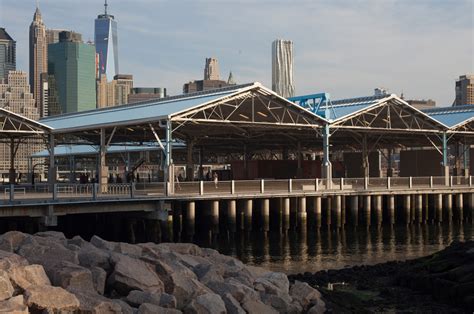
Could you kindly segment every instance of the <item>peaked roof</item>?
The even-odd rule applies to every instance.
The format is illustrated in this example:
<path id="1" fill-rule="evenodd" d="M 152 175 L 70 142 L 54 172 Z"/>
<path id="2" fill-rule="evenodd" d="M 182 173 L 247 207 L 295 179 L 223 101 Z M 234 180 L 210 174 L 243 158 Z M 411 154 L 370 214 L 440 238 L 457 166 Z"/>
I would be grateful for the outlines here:
<path id="1" fill-rule="evenodd" d="M 321 122 L 326 120 L 302 108 L 298 107 L 293 103 L 280 96 L 256 82 L 254 83 L 234 86 L 206 92 L 202 92 L 152 100 L 144 102 L 132 104 L 80 112 L 55 116 L 41 119 L 41 122 L 52 128 L 54 133 L 62 133 L 107 127 L 112 127 L 125 126 L 133 124 L 144 124 L 177 117 L 187 113 L 192 110 L 200 110 L 210 103 L 214 104 L 220 100 L 226 100 L 233 96 L 238 97 L 251 90 L 257 89 L 266 95 L 270 96 L 296 111 L 304 113 L 309 120 Z"/>
<path id="2" fill-rule="evenodd" d="M 13 38 L 6 32 L 5 28 L 0 28 L 0 40 L 12 40 L 13 42 Z"/>
<path id="3" fill-rule="evenodd" d="M 329 106 L 321 106 L 317 113 L 319 115 L 327 119 L 332 122 L 333 121 L 339 120 L 351 115 L 359 111 L 367 108 L 378 103 L 382 102 L 390 97 L 392 95 L 382 95 L 380 96 L 371 96 L 354 98 L 331 101 Z M 330 116 L 326 117 L 326 110 L 327 108 Z"/>
<path id="4" fill-rule="evenodd" d="M 28 118 L 8 110 L 0 107 L 0 135 L 17 136 L 29 135 L 47 133 L 52 129 L 50 127 L 37 121 Z"/>
<path id="5" fill-rule="evenodd" d="M 466 105 L 464 106 L 443 107 L 437 108 L 433 108 L 422 110 L 427 114 L 437 120 L 449 127 L 452 130 L 460 127 L 469 123 L 474 120 L 474 105 Z"/>

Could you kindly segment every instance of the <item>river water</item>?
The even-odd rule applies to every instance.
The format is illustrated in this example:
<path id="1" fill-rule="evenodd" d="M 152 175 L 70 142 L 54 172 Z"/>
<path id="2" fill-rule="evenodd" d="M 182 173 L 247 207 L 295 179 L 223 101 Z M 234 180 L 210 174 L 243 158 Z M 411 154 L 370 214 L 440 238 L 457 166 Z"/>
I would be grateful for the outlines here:
<path id="1" fill-rule="evenodd" d="M 435 224 L 391 226 L 385 225 L 377 227 L 363 228 L 346 227 L 338 230 L 324 227 L 312 229 L 308 228 L 284 232 L 263 232 L 259 231 L 249 232 L 222 232 L 218 233 L 206 232 L 196 233 L 191 241 L 201 246 L 213 248 L 224 254 L 233 256 L 251 265 L 257 265 L 275 271 L 281 271 L 288 274 L 306 272 L 314 272 L 325 269 L 338 269 L 363 264 L 374 264 L 394 260 L 402 260 L 411 259 L 428 255 L 443 249 L 453 241 L 461 241 L 474 240 L 474 226 L 470 223 L 454 223 L 439 225 Z"/>

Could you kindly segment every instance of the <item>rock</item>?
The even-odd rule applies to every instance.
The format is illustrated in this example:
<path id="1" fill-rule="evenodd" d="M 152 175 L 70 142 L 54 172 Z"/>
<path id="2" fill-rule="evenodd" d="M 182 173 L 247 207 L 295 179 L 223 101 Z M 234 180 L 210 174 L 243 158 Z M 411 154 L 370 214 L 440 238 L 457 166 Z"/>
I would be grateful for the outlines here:
<path id="1" fill-rule="evenodd" d="M 199 297 L 193 300 L 188 304 L 184 310 L 184 313 L 191 313 L 202 314 L 206 313 L 213 314 L 223 314 L 227 313 L 226 310 L 225 304 L 221 297 L 214 293 L 208 293 L 197 296 Z"/>
<path id="2" fill-rule="evenodd" d="M 207 283 L 207 287 L 211 289 L 215 293 L 220 294 L 218 295 L 223 296 L 229 294 L 239 302 L 242 302 L 245 297 L 257 300 L 259 299 L 259 295 L 256 291 L 249 287 L 244 285 L 236 280 L 232 278 L 227 280 L 225 282 L 215 281 Z"/>
<path id="3" fill-rule="evenodd" d="M 157 273 L 163 282 L 164 284 L 165 292 L 176 297 L 177 303 L 177 307 L 180 308 L 184 307 L 189 301 L 197 296 L 211 291 L 203 284 L 198 281 L 196 275 L 190 270 L 177 261 L 170 258 L 170 255 L 163 255 L 160 261 L 155 260 L 156 269 Z"/>
<path id="4" fill-rule="evenodd" d="M 299 281 L 295 281 L 295 283 L 291 286 L 290 291 L 290 296 L 294 299 L 299 302 L 303 309 L 307 309 L 311 305 L 315 305 L 320 304 L 324 305 L 320 292 L 307 284 Z"/>
<path id="5" fill-rule="evenodd" d="M 158 292 L 160 293 L 164 291 L 164 285 L 163 283 L 155 272 L 153 266 L 141 260 L 124 255 L 116 253 L 112 255 L 112 260 L 114 265 L 114 269 L 107 281 L 107 286 L 123 295 L 127 295 L 132 290 L 140 290 L 150 292 Z"/>
<path id="6" fill-rule="evenodd" d="M 188 255 L 203 256 L 203 250 L 198 246 L 194 244 L 190 243 L 162 243 L 157 245 L 158 249 L 164 250 L 162 249 L 164 248 L 168 250 L 168 251 L 180 254 Z"/>
<path id="7" fill-rule="evenodd" d="M 177 306 L 177 299 L 172 295 L 166 293 L 162 293 L 160 299 L 160 303 L 159 305 L 166 308 L 176 308 Z"/>
<path id="8" fill-rule="evenodd" d="M 263 268 L 249 265 L 246 265 L 245 268 L 251 275 L 252 277 L 256 278 L 261 277 L 271 272 Z"/>
<path id="9" fill-rule="evenodd" d="M 105 290 L 106 277 L 107 275 L 105 270 L 99 267 L 92 267 L 90 269 L 92 276 L 93 285 L 95 289 L 99 294 L 103 295 Z"/>
<path id="10" fill-rule="evenodd" d="M 133 308 L 128 304 L 126 302 L 119 299 L 112 299 L 112 301 L 120 306 L 123 314 L 132 314 L 136 313 L 137 309 Z"/>
<path id="11" fill-rule="evenodd" d="M 12 268 L 9 272 L 10 279 L 14 286 L 22 292 L 29 287 L 33 285 L 51 285 L 51 283 L 45 272 L 43 267 L 40 265 L 29 265 L 25 266 L 21 266 Z"/>
<path id="12" fill-rule="evenodd" d="M 115 251 L 117 244 L 117 243 L 104 240 L 101 238 L 95 235 L 91 238 L 90 243 L 100 249 L 110 251 Z"/>
<path id="13" fill-rule="evenodd" d="M 269 272 L 260 277 L 255 280 L 254 284 L 255 290 L 263 292 L 266 294 L 273 294 L 279 296 L 284 295 L 289 293 L 289 283 L 288 278 L 285 274 L 276 272 Z"/>
<path id="14" fill-rule="evenodd" d="M 12 297 L 14 292 L 14 289 L 10 281 L 10 280 L 9 276 L 7 272 L 3 270 L 0 270 L 0 301 L 2 301 L 8 299 Z"/>
<path id="15" fill-rule="evenodd" d="M 287 295 L 286 295 L 265 294 L 261 296 L 261 301 L 265 304 L 270 306 L 276 310 L 281 313 L 298 313 L 302 312 L 302 307 L 298 303 L 294 304 L 292 301 L 291 297 Z"/>
<path id="16" fill-rule="evenodd" d="M 60 312 L 63 313 L 68 311 L 71 312 L 78 310 L 80 304 L 78 299 L 74 295 L 60 287 L 46 286 L 30 286 L 25 292 L 25 301 L 31 312 L 51 312 L 56 313 Z"/>
<path id="17" fill-rule="evenodd" d="M 92 275 L 91 271 L 79 265 L 74 264 L 69 262 L 63 262 L 58 264 L 53 272 L 52 281 L 55 286 L 60 286 L 66 289 L 68 288 L 73 289 L 88 291 L 95 291 Z"/>
<path id="18" fill-rule="evenodd" d="M 20 266 L 25 266 L 29 264 L 27 260 L 24 258 L 14 253 L 4 251 L 0 251 L 0 269 L 7 271 L 10 269 Z"/>
<path id="19" fill-rule="evenodd" d="M 254 300 L 249 298 L 246 298 L 242 304 L 241 303 L 243 309 L 249 313 L 266 313 L 264 314 L 271 313 L 278 313 L 276 310 L 258 300 Z"/>
<path id="20" fill-rule="evenodd" d="M 15 252 L 23 241 L 27 238 L 32 236 L 16 231 L 10 231 L 0 236 L 0 250 L 2 250 L 10 252 Z"/>
<path id="21" fill-rule="evenodd" d="M 139 258 L 142 254 L 142 248 L 139 246 L 127 243 L 119 242 L 118 244 L 117 242 L 114 251 L 120 253 L 130 256 Z"/>
<path id="22" fill-rule="evenodd" d="M 221 296 L 225 304 L 226 309 L 228 314 L 243 314 L 247 313 L 243 310 L 239 303 L 230 293 L 227 293 L 223 296 Z"/>
<path id="23" fill-rule="evenodd" d="M 326 308 L 324 302 L 321 304 L 319 303 L 313 306 L 309 309 L 307 313 L 310 314 L 322 314 L 326 313 Z"/>
<path id="24" fill-rule="evenodd" d="M 73 289 L 69 289 L 68 291 L 74 294 L 79 301 L 80 305 L 79 306 L 78 312 L 83 313 L 95 313 L 99 314 L 106 313 L 122 313 L 122 308 L 119 304 L 114 302 L 110 299 L 108 299 L 92 291 L 88 291 Z"/>
<path id="25" fill-rule="evenodd" d="M 155 293 L 145 292 L 137 290 L 132 290 L 128 295 L 125 300 L 126 302 L 132 306 L 139 306 L 142 304 L 147 303 L 156 305 L 161 306 L 160 302 L 161 296 L 159 293 Z"/>
<path id="26" fill-rule="evenodd" d="M 23 295 L 18 295 L 7 300 L 3 301 L 0 302 L 0 313 L 24 314 L 28 314 L 29 313 L 28 308 L 24 303 L 24 299 Z"/>
<path id="27" fill-rule="evenodd" d="M 158 314 L 156 313 L 163 314 L 176 314 L 183 313 L 180 311 L 175 309 L 171 309 L 158 306 L 153 304 L 145 303 L 140 306 L 138 310 L 138 314 Z"/>
<path id="28" fill-rule="evenodd" d="M 110 253 L 101 249 L 100 249 L 93 245 L 87 242 L 81 244 L 80 248 L 77 253 L 78 254 L 79 264 L 87 268 L 98 267 L 102 268 L 107 271 L 111 270 L 110 257 Z"/>
<path id="29" fill-rule="evenodd" d="M 220 271 L 213 265 L 209 264 L 200 264 L 193 268 L 193 269 L 195 273 L 198 277 L 200 282 L 201 282 L 207 285 L 210 282 L 222 282 L 224 281 L 224 277 L 222 276 Z"/>
<path id="30" fill-rule="evenodd" d="M 57 265 L 62 262 L 69 262 L 73 264 L 79 264 L 78 256 L 77 252 L 69 250 L 62 244 L 54 241 L 49 241 L 43 238 L 43 245 L 38 242 L 39 237 L 34 238 L 26 239 L 19 249 L 18 254 L 26 258 L 31 264 L 39 264 L 43 266 L 47 274 L 50 278 L 53 277 L 55 270 L 57 270 Z"/>
<path id="31" fill-rule="evenodd" d="M 52 238 L 60 241 L 64 243 L 66 242 L 66 238 L 64 234 L 62 232 L 54 231 L 45 231 L 43 232 L 39 232 L 33 235 L 39 237 Z"/>

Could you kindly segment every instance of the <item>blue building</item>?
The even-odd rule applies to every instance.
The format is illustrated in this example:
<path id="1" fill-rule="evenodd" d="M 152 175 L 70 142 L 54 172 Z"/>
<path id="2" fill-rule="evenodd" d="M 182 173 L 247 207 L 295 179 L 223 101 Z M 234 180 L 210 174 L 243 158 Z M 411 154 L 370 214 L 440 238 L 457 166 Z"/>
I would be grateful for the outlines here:
<path id="1" fill-rule="evenodd" d="M 104 2 L 105 11 L 104 14 L 98 15 L 97 19 L 95 19 L 95 42 L 96 52 L 99 59 L 98 76 L 105 74 L 108 81 L 112 80 L 115 75 L 119 74 L 118 51 L 118 46 L 117 23 L 114 19 L 114 16 L 107 13 L 107 1 Z"/>

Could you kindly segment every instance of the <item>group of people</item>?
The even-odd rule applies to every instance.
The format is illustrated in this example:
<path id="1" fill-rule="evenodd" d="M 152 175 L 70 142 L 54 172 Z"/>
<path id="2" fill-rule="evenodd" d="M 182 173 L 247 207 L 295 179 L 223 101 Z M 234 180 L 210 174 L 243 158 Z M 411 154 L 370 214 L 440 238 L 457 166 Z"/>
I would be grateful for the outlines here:
<path id="1" fill-rule="evenodd" d="M 218 188 L 218 179 L 219 181 L 218 173 L 215 171 L 211 173 L 211 170 L 209 170 L 206 175 L 205 177 L 207 181 L 213 181 L 216 189 Z M 175 176 L 175 183 L 178 189 L 181 189 L 180 181 L 181 183 L 184 179 L 181 173 L 177 176 Z"/>

